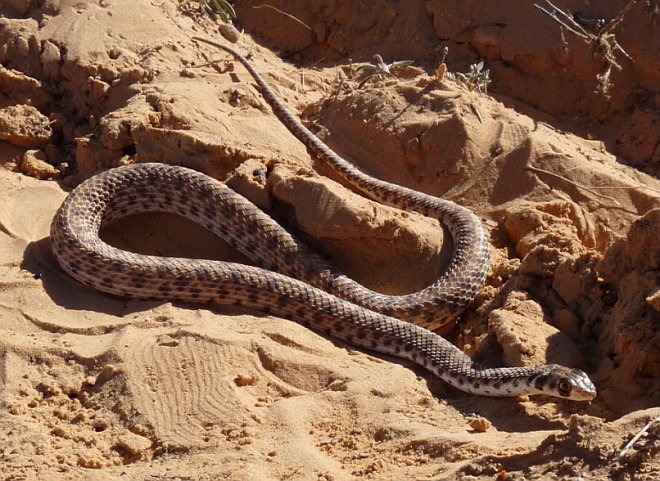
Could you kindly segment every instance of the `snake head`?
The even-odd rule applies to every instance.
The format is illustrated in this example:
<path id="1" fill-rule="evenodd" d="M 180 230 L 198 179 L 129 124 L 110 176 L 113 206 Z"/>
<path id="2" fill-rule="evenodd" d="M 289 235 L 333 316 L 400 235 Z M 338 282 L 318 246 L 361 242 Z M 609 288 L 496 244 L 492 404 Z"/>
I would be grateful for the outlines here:
<path id="1" fill-rule="evenodd" d="M 576 401 L 590 401 L 594 399 L 597 394 L 595 386 L 589 378 L 586 373 L 578 369 L 573 369 L 557 365 L 549 365 L 546 373 L 537 376 L 534 382 L 536 389 L 541 393 L 557 397 L 569 399 Z"/>

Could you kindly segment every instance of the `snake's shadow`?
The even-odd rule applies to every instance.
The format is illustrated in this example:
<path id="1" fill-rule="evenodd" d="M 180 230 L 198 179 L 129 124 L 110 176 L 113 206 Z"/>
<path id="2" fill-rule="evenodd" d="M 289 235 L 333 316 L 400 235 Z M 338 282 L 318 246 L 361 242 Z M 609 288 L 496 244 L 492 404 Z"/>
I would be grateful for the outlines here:
<path id="1" fill-rule="evenodd" d="M 117 247 L 145 254 L 203 258 L 238 262 L 250 264 L 247 259 L 207 230 L 185 219 L 167 214 L 150 214 L 126 217 L 112 224 L 102 233 L 104 240 Z M 92 311 L 122 318 L 132 314 L 147 311 L 165 303 L 165 301 L 142 301 L 105 294 L 81 284 L 70 277 L 61 269 L 52 252 L 50 236 L 27 245 L 21 267 L 40 280 L 47 295 L 59 306 L 68 310 Z M 465 415 L 466 419 L 475 414 L 488 418 L 498 430 L 508 432 L 520 432 L 565 429 L 564 423 L 559 420 L 553 421 L 526 414 L 524 409 L 510 398 L 489 398 L 466 394 L 450 386 L 413 362 L 387 355 L 364 350 L 368 354 L 386 361 L 404 365 L 424 380 L 433 396 Z M 225 315 L 237 313 L 235 308 L 224 306 L 206 306 Z M 352 350 L 356 347 L 319 333 L 337 345 Z M 264 313 L 243 309 L 239 312 L 260 316 Z M 198 308 L 199 305 L 176 303 L 185 307 Z M 557 402 L 553 399 L 545 398 L 550 402 Z"/>
<path id="2" fill-rule="evenodd" d="M 20 268 L 29 272 L 37 279 L 41 280 L 43 289 L 53 302 L 64 309 L 78 311 L 93 311 L 119 317 L 149 309 L 163 303 L 162 301 L 142 301 L 130 303 L 130 308 L 126 299 L 97 291 L 78 282 L 67 275 L 60 267 L 51 250 L 50 236 L 29 244 L 24 251 L 24 257 Z"/>
<path id="3" fill-rule="evenodd" d="M 250 261 L 209 231 L 193 222 L 178 216 L 164 213 L 147 213 L 128 216 L 118 220 L 103 228 L 101 232 L 102 238 L 113 246 L 142 254 L 232 261 L 250 265 Z M 166 302 L 164 301 L 143 301 L 124 298 L 104 293 L 83 285 L 70 277 L 61 269 L 52 252 L 50 236 L 31 243 L 25 249 L 21 268 L 32 273 L 34 277 L 40 279 L 47 294 L 56 304 L 66 309 L 94 311 L 115 316 L 122 316 L 151 309 Z"/>
<path id="4" fill-rule="evenodd" d="M 473 395 L 461 391 L 451 386 L 413 362 L 396 357 L 364 350 L 369 354 L 389 362 L 403 365 L 417 374 L 419 378 L 423 379 L 433 397 L 464 415 L 466 419 L 466 429 L 471 430 L 468 425 L 470 420 L 477 417 L 486 418 L 498 431 L 516 433 L 520 433 L 536 431 L 553 431 L 566 429 L 566 420 L 558 417 L 552 420 L 527 412 L 525 405 L 514 398 L 502 398 Z M 573 412 L 571 407 L 576 405 L 574 401 L 562 400 L 549 396 L 532 396 L 533 404 L 532 411 L 536 411 L 539 406 L 550 403 L 553 411 L 562 411 L 561 405 L 566 405 L 566 412 Z M 349 345 L 345 344 L 349 348 L 353 348 Z"/>

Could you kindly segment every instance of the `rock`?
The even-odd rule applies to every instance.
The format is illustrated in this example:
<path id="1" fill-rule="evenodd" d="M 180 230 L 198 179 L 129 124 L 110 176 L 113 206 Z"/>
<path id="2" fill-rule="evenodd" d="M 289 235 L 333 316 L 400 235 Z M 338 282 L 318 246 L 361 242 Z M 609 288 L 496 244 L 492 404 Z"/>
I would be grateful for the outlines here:
<path id="1" fill-rule="evenodd" d="M 519 366 L 542 365 L 550 363 L 558 364 L 570 367 L 584 367 L 585 363 L 583 355 L 569 337 L 554 327 L 544 322 L 542 314 L 539 307 L 537 315 L 522 315 L 516 312 L 500 309 L 492 311 L 489 318 L 489 327 L 496 334 L 498 342 L 503 346 L 505 364 L 509 366 Z M 523 301 L 523 304 L 536 304 L 531 301 Z"/>
<path id="2" fill-rule="evenodd" d="M 53 132 L 48 117 L 42 114 L 33 106 L 20 104 L 22 105 L 12 105 L 0 110 L 0 140 L 4 140 L 16 146 L 30 149 L 39 148 L 43 148 L 50 140 Z"/>
<path id="3" fill-rule="evenodd" d="M 150 448 L 152 444 L 152 441 L 145 437 L 132 433 L 129 433 L 119 436 L 117 443 L 118 446 L 124 449 L 133 455 L 139 455 Z"/>
<path id="4" fill-rule="evenodd" d="M 47 162 L 47 156 L 42 150 L 27 150 L 24 155 L 20 167 L 23 172 L 37 179 L 52 179 L 60 177 L 60 171 Z"/>

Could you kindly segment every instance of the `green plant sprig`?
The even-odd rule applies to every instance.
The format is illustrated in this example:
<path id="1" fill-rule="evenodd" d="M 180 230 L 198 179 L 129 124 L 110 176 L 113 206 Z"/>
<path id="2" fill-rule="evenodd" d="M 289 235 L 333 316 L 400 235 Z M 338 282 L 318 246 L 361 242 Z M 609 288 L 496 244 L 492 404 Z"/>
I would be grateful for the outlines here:
<path id="1" fill-rule="evenodd" d="M 414 61 L 405 60 L 403 61 L 397 61 L 387 64 L 385 63 L 380 55 L 374 55 L 375 63 L 362 63 L 357 69 L 357 71 L 370 71 L 357 87 L 360 89 L 371 79 L 375 79 L 380 80 L 384 77 L 391 75 L 393 69 L 395 69 L 412 65 Z"/>
<path id="2" fill-rule="evenodd" d="M 448 78 L 458 81 L 466 85 L 469 91 L 477 90 L 482 93 L 487 93 L 487 86 L 491 81 L 489 77 L 490 72 L 489 69 L 483 70 L 484 62 L 482 61 L 477 64 L 472 64 L 470 67 L 470 72 L 466 74 L 458 72 L 447 72 L 446 74 Z"/>
<path id="3" fill-rule="evenodd" d="M 236 18 L 236 13 L 234 7 L 226 0 L 202 0 L 202 4 L 204 8 L 208 11 L 219 15 L 224 23 L 231 23 L 232 19 Z"/>

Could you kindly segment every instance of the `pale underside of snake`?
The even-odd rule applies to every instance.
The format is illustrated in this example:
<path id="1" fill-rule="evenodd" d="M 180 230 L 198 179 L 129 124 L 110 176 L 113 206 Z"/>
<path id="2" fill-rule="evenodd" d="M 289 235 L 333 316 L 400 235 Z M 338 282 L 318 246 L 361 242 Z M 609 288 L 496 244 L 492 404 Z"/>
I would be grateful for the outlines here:
<path id="1" fill-rule="evenodd" d="M 453 322 L 483 286 L 490 264 L 490 242 L 480 220 L 470 211 L 455 203 L 370 177 L 352 166 L 313 135 L 287 108 L 246 58 L 230 47 L 205 39 L 195 38 L 230 52 L 250 72 L 279 119 L 313 152 L 363 193 L 380 202 L 438 219 L 451 232 L 454 248 L 451 262 L 437 282 L 418 292 L 401 296 L 385 296 L 367 289 L 345 276 L 246 199 L 211 177 L 183 167 L 149 163 L 120 167 L 96 175 L 73 190 L 58 211 L 51 226 L 52 249 L 62 268 L 76 280 L 106 293 L 135 298 L 236 305 L 287 318 L 322 333 L 360 347 L 412 360 L 462 391 L 489 396 L 512 396 L 530 394 L 544 394 L 576 400 L 592 400 L 597 392 L 585 372 L 556 365 L 525 367 L 483 368 L 448 341 L 429 330 Z M 169 212 L 189 218 L 217 234 L 253 260 L 259 267 L 219 261 L 141 255 L 115 248 L 98 237 L 101 227 L 120 217 L 137 213 L 158 211 Z"/>

